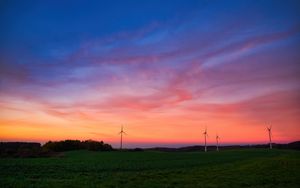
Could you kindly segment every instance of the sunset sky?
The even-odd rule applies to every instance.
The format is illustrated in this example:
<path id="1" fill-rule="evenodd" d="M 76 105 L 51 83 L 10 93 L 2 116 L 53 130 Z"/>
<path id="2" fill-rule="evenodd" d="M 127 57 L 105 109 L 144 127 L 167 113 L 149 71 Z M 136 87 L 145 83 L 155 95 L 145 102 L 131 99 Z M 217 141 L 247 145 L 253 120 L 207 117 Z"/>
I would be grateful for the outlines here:
<path id="1" fill-rule="evenodd" d="M 232 1 L 153 0 L 93 1 L 28 1 L 0 0 L 0 141 L 35 141 L 44 143 L 49 140 L 84 139 L 102 140 L 116 147 L 119 145 L 119 135 L 121 124 L 127 133 L 124 137 L 124 147 L 177 146 L 203 144 L 203 130 L 207 127 L 209 144 L 215 144 L 215 137 L 218 132 L 221 144 L 251 144 L 269 142 L 266 126 L 273 125 L 273 141 L 281 144 L 300 139 L 300 4 L 298 0 L 292 1 L 248 1 L 244 0 Z"/>

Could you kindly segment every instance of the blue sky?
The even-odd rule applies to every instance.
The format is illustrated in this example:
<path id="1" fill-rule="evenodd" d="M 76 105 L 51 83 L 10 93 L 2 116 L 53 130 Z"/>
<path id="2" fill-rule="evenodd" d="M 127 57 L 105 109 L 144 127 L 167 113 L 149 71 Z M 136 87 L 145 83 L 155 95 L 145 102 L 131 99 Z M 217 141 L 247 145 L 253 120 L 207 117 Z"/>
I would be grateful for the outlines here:
<path id="1" fill-rule="evenodd" d="M 125 123 L 134 134 L 129 140 L 132 144 L 145 143 L 197 143 L 198 134 L 196 130 L 202 129 L 205 122 L 213 130 L 223 130 L 228 143 L 246 142 L 238 136 L 235 140 L 226 130 L 235 129 L 239 135 L 245 130 L 256 132 L 267 122 L 272 122 L 278 125 L 278 141 L 282 142 L 299 138 L 299 98 L 300 5 L 299 1 L 245 1 L 193 1 L 189 0 L 141 1 L 134 0 L 110 1 L 2 1 L 0 15 L 0 113 L 0 124 L 4 131 L 0 137 L 5 140 L 39 140 L 73 138 L 85 139 L 90 138 L 97 139 L 93 133 L 97 130 L 102 130 L 103 138 L 113 143 L 116 142 L 115 134 L 110 133 L 119 129 L 120 124 Z M 192 126 L 191 132 L 186 132 L 190 137 L 176 140 L 185 125 Z M 51 133 L 47 138 L 36 133 L 48 128 Z M 254 136 L 250 141 L 261 142 L 265 139 L 261 133 L 261 137 Z M 157 132 L 152 138 L 145 135 L 149 130 Z M 61 129 L 70 131 L 70 135 L 60 135 Z M 289 122 L 287 129 L 283 126 L 283 122 Z M 274 115 L 283 110 L 283 116 Z"/>

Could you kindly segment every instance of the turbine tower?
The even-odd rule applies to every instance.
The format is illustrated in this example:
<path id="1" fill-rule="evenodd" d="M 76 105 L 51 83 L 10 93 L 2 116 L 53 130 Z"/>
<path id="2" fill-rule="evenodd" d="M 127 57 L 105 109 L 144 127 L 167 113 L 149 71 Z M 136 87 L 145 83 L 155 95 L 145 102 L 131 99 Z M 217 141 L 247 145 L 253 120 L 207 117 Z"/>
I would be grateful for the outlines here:
<path id="1" fill-rule="evenodd" d="M 216 144 L 216 150 L 219 151 L 219 140 L 220 138 L 217 133 L 216 138 L 216 142 L 217 146 Z"/>
<path id="2" fill-rule="evenodd" d="M 121 135 L 120 138 L 120 150 L 122 150 L 123 142 L 123 134 L 126 134 L 124 130 L 123 132 L 123 126 L 121 126 L 121 131 L 118 133 Z"/>
<path id="3" fill-rule="evenodd" d="M 269 145 L 271 150 L 272 148 L 272 124 L 269 128 L 268 126 L 267 129 L 269 136 Z"/>
<path id="4" fill-rule="evenodd" d="M 205 152 L 207 152 L 207 138 L 208 134 L 207 133 L 207 129 L 205 126 L 205 132 L 202 134 L 204 134 L 205 148 Z"/>

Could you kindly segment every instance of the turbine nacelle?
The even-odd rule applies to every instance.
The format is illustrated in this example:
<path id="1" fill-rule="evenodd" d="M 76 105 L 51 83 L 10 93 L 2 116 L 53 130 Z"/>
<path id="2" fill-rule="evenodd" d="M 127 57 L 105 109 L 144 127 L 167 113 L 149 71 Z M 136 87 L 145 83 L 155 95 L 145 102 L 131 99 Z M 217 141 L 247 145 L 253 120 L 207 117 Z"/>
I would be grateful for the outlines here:
<path id="1" fill-rule="evenodd" d="M 123 125 L 121 128 L 121 132 L 120 130 L 119 134 L 124 134 L 122 133 L 126 134 L 125 130 L 124 132 L 123 129 Z"/>

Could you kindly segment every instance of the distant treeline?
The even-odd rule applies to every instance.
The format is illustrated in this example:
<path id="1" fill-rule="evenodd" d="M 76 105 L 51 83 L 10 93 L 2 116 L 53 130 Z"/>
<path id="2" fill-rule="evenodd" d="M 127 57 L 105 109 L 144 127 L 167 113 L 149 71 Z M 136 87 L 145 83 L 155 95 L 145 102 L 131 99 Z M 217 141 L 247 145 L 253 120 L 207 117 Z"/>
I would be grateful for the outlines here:
<path id="1" fill-rule="evenodd" d="M 43 150 L 40 143 L 36 143 L 20 142 L 0 142 L 0 157 L 32 157 L 45 156 L 49 156 L 51 152 L 49 151 Z"/>
<path id="2" fill-rule="evenodd" d="M 43 145 L 42 147 L 40 143 L 18 142 L 0 142 L 0 157 L 41 157 L 56 156 L 61 152 L 73 150 L 80 150 L 103 151 L 110 151 L 114 150 L 111 145 L 107 144 L 102 141 L 98 142 L 99 141 L 88 140 L 84 141 L 74 140 L 66 140 L 62 141 L 50 141 Z M 190 146 L 178 148 L 173 148 L 159 147 L 143 149 L 141 148 L 129 149 L 125 149 L 122 151 L 130 151 L 137 152 L 150 150 L 154 151 L 175 152 L 204 151 L 204 146 L 197 145 L 199 146 Z M 219 149 L 222 150 L 238 149 L 257 148 L 269 148 L 269 144 L 262 144 L 260 145 L 240 145 L 220 146 Z M 285 144 L 279 144 L 273 143 L 273 149 L 293 149 L 300 150 L 300 141 L 298 141 Z M 208 151 L 216 151 L 216 146 L 208 146 Z"/>
<path id="3" fill-rule="evenodd" d="M 80 150 L 103 151 L 111 151 L 113 150 L 112 146 L 101 141 L 100 142 L 91 140 L 82 141 L 76 140 L 66 140 L 62 141 L 50 141 L 43 145 L 42 147 L 40 143 L 20 142 L 0 142 L 0 157 L 44 157 L 53 156 L 57 155 L 57 152 L 60 152 L 74 150 Z"/>
<path id="4" fill-rule="evenodd" d="M 189 152 L 200 151 L 204 151 L 204 146 L 198 145 L 194 146 L 190 146 L 177 148 L 159 147 L 149 148 L 143 150 L 146 150 L 156 151 L 173 152 Z M 269 144 L 259 144 L 255 145 L 235 145 L 223 146 L 219 146 L 219 149 L 222 150 L 240 149 L 259 148 L 264 148 L 268 149 L 269 148 Z M 287 149 L 300 150 L 300 141 L 295 141 L 297 142 L 293 142 L 286 144 L 278 144 L 274 143 L 272 144 L 274 149 Z M 214 151 L 216 150 L 216 146 L 212 145 L 208 146 L 207 145 L 207 150 L 210 151 Z"/>
<path id="5" fill-rule="evenodd" d="M 84 149 L 94 151 L 109 151 L 113 150 L 112 146 L 101 141 L 100 142 L 91 140 L 82 141 L 78 140 L 67 140 L 63 141 L 53 141 L 55 142 L 50 141 L 43 145 L 43 148 L 50 149 L 48 150 L 60 152 L 65 151 L 76 150 L 80 150 Z"/>

